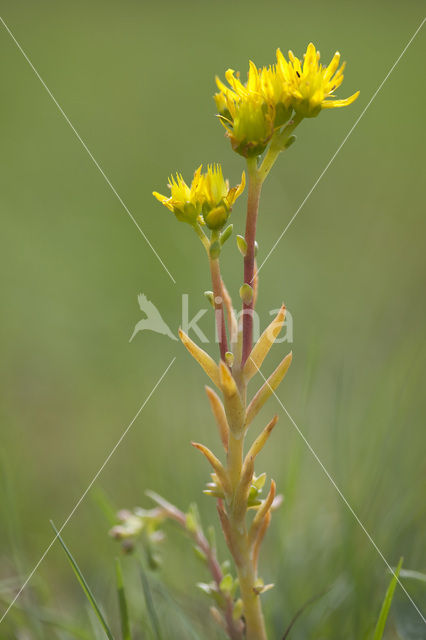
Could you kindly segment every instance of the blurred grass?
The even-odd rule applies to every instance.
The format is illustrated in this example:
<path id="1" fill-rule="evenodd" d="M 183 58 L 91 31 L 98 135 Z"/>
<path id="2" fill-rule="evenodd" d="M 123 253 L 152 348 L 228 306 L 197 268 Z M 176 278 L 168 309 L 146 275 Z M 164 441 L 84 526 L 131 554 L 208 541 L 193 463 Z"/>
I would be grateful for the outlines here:
<path id="1" fill-rule="evenodd" d="M 202 253 L 191 235 L 154 202 L 150 191 L 163 189 L 169 172 L 180 169 L 188 178 L 199 162 L 222 161 L 232 183 L 239 177 L 243 163 L 230 149 L 213 114 L 214 75 L 231 66 L 244 72 L 249 56 L 259 64 L 269 63 L 277 46 L 300 52 L 312 38 L 327 60 L 337 47 L 349 64 L 341 95 L 361 89 L 361 97 L 351 108 L 327 113 L 301 127 L 297 143 L 279 163 L 265 187 L 259 229 L 260 259 L 266 254 L 421 21 L 421 2 L 334 3 L 240 2 L 63 2 L 2 2 L 2 15 L 178 282 L 174 286 L 74 136 L 3 27 L 0 39 L 2 70 L 0 194 L 3 220 L 0 249 L 3 312 L 0 361 L 2 446 L 8 498 L 2 498 L 0 577 L 26 576 L 52 538 L 49 519 L 61 524 L 173 356 L 176 362 L 98 481 L 118 507 L 142 503 L 144 488 L 151 487 L 183 507 L 197 499 L 204 519 L 215 521 L 214 504 L 199 494 L 209 470 L 188 444 L 193 437 L 217 448 L 218 442 L 203 394 L 203 379 L 179 345 L 158 334 L 139 334 L 131 344 L 127 342 L 140 315 L 136 295 L 142 291 L 156 304 L 173 330 L 180 324 L 181 292 L 189 293 L 191 310 L 206 306 L 201 292 L 210 287 Z M 418 82 L 426 38 L 420 33 L 261 272 L 260 317 L 264 320 L 284 299 L 294 318 L 294 362 L 280 397 L 392 565 L 403 554 L 405 568 L 425 571 L 424 430 L 425 401 L 424 186 L 419 173 L 424 162 L 424 86 Z M 297 609 L 315 593 L 330 587 L 327 597 L 307 611 L 294 628 L 292 638 L 361 638 L 375 619 L 388 580 L 383 563 L 283 414 L 273 444 L 260 460 L 287 498 L 271 529 L 262 560 L 262 573 L 278 587 L 264 598 L 275 637 L 282 633 Z M 66 529 L 66 538 L 96 593 L 112 606 L 116 546 L 106 537 L 107 524 L 91 500 L 85 500 Z M 193 586 L 202 576 L 183 539 L 171 533 L 166 552 L 164 580 L 200 622 L 206 605 Z M 87 621 L 82 597 L 60 552 L 54 549 L 34 577 L 53 609 Z M 231 290 L 236 294 L 242 274 L 236 250 L 229 248 L 223 260 Z M 243 203 L 232 213 L 236 232 L 242 232 Z M 271 368 L 287 345 L 280 345 L 266 365 Z M 13 615 L 3 623 L 6 637 L 12 636 Z M 211 316 L 200 323 L 206 333 L 213 328 Z"/>

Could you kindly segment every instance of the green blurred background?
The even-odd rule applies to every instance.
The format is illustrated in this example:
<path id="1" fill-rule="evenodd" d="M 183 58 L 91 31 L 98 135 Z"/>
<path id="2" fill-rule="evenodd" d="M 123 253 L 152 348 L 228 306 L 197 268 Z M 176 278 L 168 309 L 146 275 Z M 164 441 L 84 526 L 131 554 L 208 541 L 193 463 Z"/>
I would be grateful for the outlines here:
<path id="1" fill-rule="evenodd" d="M 300 126 L 297 144 L 281 157 L 264 188 L 258 236 L 262 261 L 422 20 L 423 2 L 372 2 L 177 1 L 3 1 L 0 13 L 177 281 L 172 282 L 88 156 L 2 25 L 0 29 L 1 83 L 1 334 L 1 484 L 0 573 L 3 610 L 14 594 L 3 585 L 19 586 L 53 538 L 49 518 L 60 526 L 173 357 L 175 363 L 96 482 L 116 507 L 147 505 L 143 490 L 152 487 L 182 508 L 197 500 L 205 522 L 216 522 L 214 502 L 200 494 L 209 471 L 202 457 L 188 445 L 193 438 L 218 449 L 218 437 L 203 394 L 204 378 L 179 343 L 152 333 L 141 333 L 129 344 L 132 329 L 141 316 L 136 294 L 144 292 L 175 331 L 181 320 L 181 293 L 188 293 L 191 311 L 207 306 L 201 292 L 210 287 L 207 265 L 196 237 L 152 198 L 152 189 L 164 192 L 167 176 L 178 168 L 188 179 L 200 162 L 220 161 L 233 184 L 240 178 L 243 160 L 232 152 L 214 115 L 214 76 L 231 67 L 245 72 L 250 57 L 259 65 L 272 63 L 276 47 L 301 53 L 312 39 L 327 62 L 337 48 L 349 63 L 340 97 L 362 90 L 357 103 L 346 109 L 327 111 Z M 426 51 L 424 30 L 418 35 L 260 273 L 259 313 L 264 323 L 284 299 L 294 319 L 293 366 L 278 395 L 392 566 L 403 556 L 406 569 L 425 571 L 425 323 L 424 108 L 426 95 L 422 73 Z M 274 518 L 261 559 L 262 576 L 277 588 L 263 596 L 272 638 L 280 638 L 295 612 L 313 595 L 329 591 L 300 618 L 291 638 L 363 639 L 375 621 L 389 578 L 386 566 L 276 401 L 271 400 L 252 432 L 277 411 L 281 421 L 257 468 L 274 476 L 286 502 Z M 182 536 L 170 529 L 155 594 L 168 638 L 220 638 L 206 620 L 207 602 L 193 584 L 207 578 Z M 85 601 L 61 551 L 55 546 L 40 566 L 29 587 L 0 627 L 0 638 L 49 638 L 50 627 L 29 614 L 37 602 L 89 629 Z M 111 619 L 117 615 L 112 575 L 118 546 L 107 535 L 108 525 L 91 491 L 68 524 L 63 534 Z M 387 637 L 419 640 L 426 636 L 420 617 L 399 588 Z M 235 296 L 241 283 L 241 265 L 234 241 L 227 244 L 222 266 Z M 134 560 L 124 559 L 136 620 L 143 607 Z M 403 580 L 419 607 L 426 606 L 425 590 L 417 580 Z M 235 232 L 243 232 L 245 195 L 232 212 Z M 268 372 L 290 347 L 278 345 L 263 369 Z M 206 334 L 214 328 L 211 313 L 199 323 Z"/>

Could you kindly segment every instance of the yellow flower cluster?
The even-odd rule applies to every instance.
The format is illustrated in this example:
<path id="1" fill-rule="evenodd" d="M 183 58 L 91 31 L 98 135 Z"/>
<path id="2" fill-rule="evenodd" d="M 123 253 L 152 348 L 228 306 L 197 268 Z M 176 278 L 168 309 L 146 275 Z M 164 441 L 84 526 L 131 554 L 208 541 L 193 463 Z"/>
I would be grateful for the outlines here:
<path id="1" fill-rule="evenodd" d="M 220 92 L 214 96 L 221 120 L 225 127 L 234 149 L 243 156 L 249 157 L 259 155 L 264 151 L 274 132 L 288 122 L 294 111 L 299 118 L 316 116 L 324 108 L 342 107 L 350 104 L 358 97 L 359 91 L 344 100 L 334 99 L 334 91 L 342 84 L 345 62 L 339 68 L 340 54 L 336 53 L 328 66 L 320 65 L 320 54 L 316 50 L 314 45 L 310 42 L 302 61 L 290 51 L 287 61 L 281 51 L 277 49 L 277 61 L 275 65 L 258 69 L 254 63 L 250 61 L 247 84 L 240 82 L 239 74 L 230 69 L 224 74 L 229 86 L 225 85 L 220 79 L 215 78 Z"/>
<path id="2" fill-rule="evenodd" d="M 171 175 L 168 185 L 172 194 L 168 197 L 155 192 L 152 193 L 160 202 L 176 215 L 177 219 L 193 225 L 197 223 L 206 224 L 209 228 L 214 230 L 222 228 L 228 219 L 234 203 L 244 190 L 245 184 L 245 172 L 242 173 L 241 184 L 229 189 L 229 181 L 224 179 L 221 164 L 207 166 L 207 172 L 202 173 L 202 164 L 196 170 L 190 186 L 186 184 L 181 174 L 176 174 L 176 178 Z"/>

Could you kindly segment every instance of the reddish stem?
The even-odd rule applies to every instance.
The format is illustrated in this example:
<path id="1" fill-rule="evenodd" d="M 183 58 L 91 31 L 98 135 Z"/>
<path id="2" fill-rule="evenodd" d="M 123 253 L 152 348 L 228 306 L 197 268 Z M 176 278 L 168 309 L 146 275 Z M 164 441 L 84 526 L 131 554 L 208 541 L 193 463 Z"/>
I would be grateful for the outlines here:
<path id="1" fill-rule="evenodd" d="M 228 346 L 226 330 L 225 317 L 223 307 L 223 295 L 222 284 L 219 261 L 217 258 L 214 259 L 210 258 L 210 266 L 214 300 L 215 313 L 217 330 L 219 340 L 220 354 L 222 360 L 226 363 L 225 355 L 228 350 Z"/>
<path id="2" fill-rule="evenodd" d="M 220 585 L 224 574 L 218 561 L 215 549 L 209 544 L 201 529 L 189 530 L 187 527 L 186 515 L 176 507 L 161 498 L 158 501 L 156 495 L 155 499 L 158 503 L 163 511 L 170 519 L 175 521 L 191 536 L 198 547 L 205 555 L 209 569 L 217 589 L 224 595 L 226 603 L 224 610 L 225 623 L 230 640 L 242 640 L 243 633 L 241 621 L 233 619 L 233 597 L 228 593 L 221 592 Z"/>
<path id="3" fill-rule="evenodd" d="M 249 181 L 245 238 L 247 247 L 244 259 L 244 283 L 248 284 L 253 288 L 255 272 L 255 247 L 256 227 L 262 183 L 258 176 L 256 171 L 249 171 Z M 255 300 L 254 295 L 249 303 L 243 303 L 243 319 L 242 323 L 243 331 L 242 365 L 243 367 L 251 352 L 253 340 L 253 315 Z"/>
<path id="4" fill-rule="evenodd" d="M 209 568 L 214 581 L 218 590 L 220 591 L 220 586 L 223 575 L 221 568 L 219 564 L 214 550 L 210 546 L 202 532 L 198 531 L 193 535 L 197 545 L 206 556 Z M 232 598 L 229 594 L 225 594 L 226 603 L 225 614 L 225 620 L 228 634 L 231 640 L 240 640 L 242 635 L 241 628 L 241 622 L 233 619 L 233 602 Z"/>

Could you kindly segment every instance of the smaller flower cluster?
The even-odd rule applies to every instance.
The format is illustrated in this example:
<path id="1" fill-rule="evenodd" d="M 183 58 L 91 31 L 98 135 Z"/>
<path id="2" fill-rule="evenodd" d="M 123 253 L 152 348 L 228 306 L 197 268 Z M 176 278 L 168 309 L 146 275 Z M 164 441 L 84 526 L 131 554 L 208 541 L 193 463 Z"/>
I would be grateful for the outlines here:
<path id="1" fill-rule="evenodd" d="M 207 172 L 202 173 L 202 164 L 196 170 L 190 186 L 186 184 L 181 174 L 176 174 L 176 178 L 171 175 L 168 185 L 172 194 L 168 197 L 155 192 L 152 193 L 160 202 L 173 212 L 178 220 L 194 225 L 198 223 L 206 226 L 212 230 L 219 230 L 224 226 L 228 219 L 234 203 L 244 190 L 245 184 L 245 173 L 242 172 L 241 183 L 233 188 L 229 188 L 229 181 L 224 179 L 221 164 L 216 164 L 207 166 Z"/>
<path id="2" fill-rule="evenodd" d="M 130 553 L 134 550 L 135 542 L 137 538 L 142 537 L 149 565 L 153 570 L 161 564 L 161 560 L 158 548 L 158 544 L 162 542 L 165 537 L 161 527 L 168 514 L 166 510 L 160 506 L 154 508 L 149 510 L 137 508 L 132 511 L 126 509 L 120 510 L 117 514 L 120 523 L 114 526 L 109 533 L 115 539 L 121 541 L 123 552 Z"/>
<path id="3" fill-rule="evenodd" d="M 254 63 L 250 62 L 247 83 L 243 84 L 240 79 L 240 74 L 229 68 L 225 76 L 229 86 L 225 85 L 220 79 L 215 78 L 220 92 L 215 95 L 216 104 L 222 122 L 226 129 L 234 150 L 246 157 L 258 156 L 263 153 L 273 134 L 289 121 L 293 113 L 299 118 L 318 116 L 320 109 L 342 107 L 350 104 L 358 97 L 359 91 L 344 100 L 334 99 L 334 91 L 342 84 L 345 62 L 339 67 L 341 55 L 337 52 L 328 66 L 320 65 L 320 54 L 310 42 L 302 61 L 289 50 L 289 60 L 286 60 L 279 48 L 277 52 L 277 61 L 274 65 L 258 69 Z"/>
<path id="4" fill-rule="evenodd" d="M 155 508 L 148 509 L 136 508 L 132 511 L 122 509 L 117 515 L 120 522 L 108 532 L 115 539 L 121 542 L 124 554 L 132 552 L 138 540 L 140 540 L 150 569 L 156 569 L 162 564 L 158 545 L 166 538 L 162 528 L 166 520 L 173 521 L 181 527 L 193 543 L 193 550 L 211 574 L 212 579 L 211 583 L 197 583 L 200 590 L 210 597 L 213 605 L 210 610 L 214 618 L 227 632 L 228 637 L 237 640 L 243 640 L 243 605 L 241 599 L 236 596 L 239 584 L 238 579 L 231 575 L 229 560 L 219 564 L 217 555 L 214 528 L 209 526 L 206 534 L 204 533 L 196 503 L 190 505 L 186 514 L 154 492 L 145 492 L 156 504 Z M 257 586 L 259 594 L 268 589 L 271 585 L 264 586 L 261 580 Z"/>

